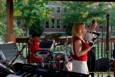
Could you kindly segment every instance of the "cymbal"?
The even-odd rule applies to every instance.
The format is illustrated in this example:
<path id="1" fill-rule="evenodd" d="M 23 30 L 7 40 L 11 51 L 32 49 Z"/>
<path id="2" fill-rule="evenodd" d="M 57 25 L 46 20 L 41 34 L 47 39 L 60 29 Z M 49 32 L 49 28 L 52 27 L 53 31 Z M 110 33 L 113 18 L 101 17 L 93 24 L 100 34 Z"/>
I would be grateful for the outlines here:
<path id="1" fill-rule="evenodd" d="M 45 38 L 52 39 L 56 39 L 60 37 L 61 36 L 66 35 L 63 33 L 49 33 L 51 34 L 47 34 L 45 37 Z"/>
<path id="2" fill-rule="evenodd" d="M 72 36 L 61 36 L 58 38 L 63 39 L 72 38 Z"/>

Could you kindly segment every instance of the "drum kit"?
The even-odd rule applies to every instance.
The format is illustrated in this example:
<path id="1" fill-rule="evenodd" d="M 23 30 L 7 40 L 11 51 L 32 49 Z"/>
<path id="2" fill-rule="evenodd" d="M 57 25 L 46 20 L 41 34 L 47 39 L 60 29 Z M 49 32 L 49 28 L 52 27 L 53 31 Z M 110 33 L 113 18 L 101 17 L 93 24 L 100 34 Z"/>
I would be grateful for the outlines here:
<path id="1" fill-rule="evenodd" d="M 35 72 L 35 68 L 43 68 L 38 70 L 44 71 L 48 71 L 43 69 L 53 70 L 62 71 L 67 71 L 66 68 L 66 64 L 65 66 L 66 60 L 67 55 L 65 53 L 67 52 L 62 51 L 64 52 L 52 51 L 48 49 L 50 48 L 46 49 L 47 47 L 46 46 L 52 47 L 47 44 L 49 43 L 47 43 L 45 46 L 46 48 L 38 51 L 36 54 L 36 55 L 41 56 L 45 59 L 41 62 L 36 63 L 36 65 L 30 64 L 24 64 L 27 66 L 21 67 L 21 65 L 25 65 L 21 63 L 14 63 L 14 62 L 17 58 L 19 55 L 20 54 L 16 55 L 16 56 L 11 62 L 10 64 L 2 64 L 4 63 L 0 62 L 0 76 L 5 77 L 32 77 L 31 75 L 30 75 L 33 69 L 34 69 Z M 50 45 L 52 45 L 54 46 L 53 47 L 56 47 L 58 45 L 62 45 L 62 43 L 58 44 L 55 46 L 54 45 L 55 45 L 55 42 L 52 42 L 52 44 L 51 43 L 51 39 L 50 41 Z M 29 70 L 28 71 L 24 72 L 25 70 Z M 35 76 L 33 77 L 38 77 L 39 76 Z M 42 46 L 43 48 L 43 45 L 41 45 Z M 22 48 L 23 49 L 25 46 Z M 21 71 L 18 70 L 20 69 Z M 19 65 L 19 69 L 18 67 Z M 28 72 L 29 71 L 29 74 Z M 23 73 L 23 76 L 22 75 Z M 14 75 L 16 76 L 13 76 Z"/>
<path id="2" fill-rule="evenodd" d="M 44 59 L 44 61 L 42 61 L 42 64 L 45 68 L 45 66 L 49 68 L 50 69 L 61 70 L 65 70 L 66 69 L 65 64 L 67 60 L 67 59 L 69 56 L 68 57 L 67 52 L 66 47 L 67 49 L 66 45 L 68 44 L 69 40 L 68 39 L 72 38 L 69 36 L 65 36 L 64 33 L 59 33 L 55 34 L 57 33 L 51 33 L 53 34 L 46 35 L 47 40 L 46 38 L 45 42 L 43 42 L 45 41 L 41 42 L 40 48 L 43 50 L 39 50 L 37 53 L 38 56 L 42 56 Z M 64 50 L 62 51 L 57 51 L 55 50 L 57 46 L 63 46 L 64 48 Z"/>

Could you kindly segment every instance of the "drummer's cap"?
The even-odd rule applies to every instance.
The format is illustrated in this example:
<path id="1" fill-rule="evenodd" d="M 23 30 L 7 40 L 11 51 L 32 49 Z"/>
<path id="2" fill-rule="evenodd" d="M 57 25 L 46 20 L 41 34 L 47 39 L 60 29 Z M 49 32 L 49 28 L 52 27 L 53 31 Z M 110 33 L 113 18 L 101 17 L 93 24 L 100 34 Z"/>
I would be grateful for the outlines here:
<path id="1" fill-rule="evenodd" d="M 32 37 L 36 37 L 36 36 L 40 37 L 40 34 L 38 33 L 34 33 L 33 32 Z"/>

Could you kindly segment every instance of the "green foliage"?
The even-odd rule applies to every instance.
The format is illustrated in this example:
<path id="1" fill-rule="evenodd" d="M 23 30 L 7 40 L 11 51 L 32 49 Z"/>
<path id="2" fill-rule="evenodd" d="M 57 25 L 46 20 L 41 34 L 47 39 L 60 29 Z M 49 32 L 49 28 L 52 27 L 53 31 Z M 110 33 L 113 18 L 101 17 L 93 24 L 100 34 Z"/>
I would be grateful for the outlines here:
<path id="1" fill-rule="evenodd" d="M 42 26 L 40 26 L 40 21 L 36 20 L 38 21 L 34 21 L 36 22 L 32 23 L 32 26 L 30 28 L 30 35 L 34 34 L 35 33 L 42 35 L 40 34 L 42 34 L 44 30 Z"/>
<path id="2" fill-rule="evenodd" d="M 24 35 L 23 30 L 19 27 L 18 26 L 15 21 L 14 24 L 13 22 L 14 28 L 13 29 L 16 35 L 16 37 L 19 37 Z"/>
<path id="3" fill-rule="evenodd" d="M 88 25 L 90 24 L 92 19 L 96 19 L 98 23 L 98 24 L 102 24 L 106 22 L 106 14 L 109 13 L 110 8 L 112 12 L 114 12 L 112 8 L 108 6 L 111 6 L 111 4 L 106 2 L 97 2 L 99 3 L 95 2 L 76 2 L 68 1 L 70 2 L 66 1 L 65 1 L 63 5 L 64 5 L 64 11 L 63 20 L 63 24 L 66 25 L 66 29 L 65 29 L 68 34 L 70 34 L 72 26 L 71 24 L 75 22 L 85 22 L 87 26 Z M 113 20 L 115 19 L 113 18 L 112 18 Z M 112 23 L 114 24 L 113 21 Z"/>
<path id="4" fill-rule="evenodd" d="M 4 34 L 6 31 L 6 25 L 0 22 L 0 35 L 4 35 Z"/>
<path id="5" fill-rule="evenodd" d="M 63 3 L 64 8 L 63 21 L 63 25 L 67 26 L 66 27 L 66 31 L 68 34 L 72 34 L 69 32 L 71 32 L 71 28 L 74 22 L 85 22 L 87 26 L 88 25 L 89 25 L 92 19 L 96 19 L 98 22 L 98 24 L 102 24 L 106 22 L 106 14 L 109 13 L 110 15 L 110 25 L 114 26 L 115 24 L 114 22 L 115 20 L 114 16 L 115 12 L 115 4 L 113 1 L 112 3 L 108 2 L 85 2 L 75 1 L 77 2 L 71 1 L 62 1 Z M 13 0 L 14 4 L 14 16 L 19 16 L 23 18 L 24 18 L 25 22 L 25 26 L 30 29 L 34 26 L 32 25 L 36 25 L 36 27 L 34 29 L 37 31 L 35 32 L 41 33 L 43 29 L 43 27 L 39 25 L 41 24 L 40 23 L 44 22 L 43 21 L 48 19 L 48 14 L 51 13 L 51 9 L 49 9 L 46 7 L 48 0 Z M 6 0 L 0 0 L 1 5 L 0 6 L 1 7 L 0 10 L 0 18 L 2 17 L 6 17 Z M 4 32 L 2 27 L 0 27 L 1 28 L 0 31 L 2 34 L 2 30 Z M 15 31 L 21 31 L 16 28 L 15 27 Z M 16 33 L 20 35 L 19 32 L 16 32 Z M 110 4 L 111 7 L 107 6 Z"/>
<path id="6" fill-rule="evenodd" d="M 5 32 L 6 32 L 6 25 L 1 22 L 0 23 L 0 41 L 4 42 L 3 41 Z"/>
<path id="7" fill-rule="evenodd" d="M 40 23 L 46 19 L 47 17 L 46 6 L 45 8 L 46 4 L 46 1 L 42 0 L 18 0 L 16 3 L 16 0 L 14 0 L 14 16 L 22 16 L 24 18 L 25 22 L 25 26 L 30 29 L 33 28 L 33 24 L 35 28 L 34 29 L 36 32 L 41 33 L 42 32 L 41 29 L 43 30 L 41 26 L 40 27 Z"/>
<path id="8" fill-rule="evenodd" d="M 7 15 L 6 14 L 6 0 L 0 0 L 0 17 L 3 16 Z"/>

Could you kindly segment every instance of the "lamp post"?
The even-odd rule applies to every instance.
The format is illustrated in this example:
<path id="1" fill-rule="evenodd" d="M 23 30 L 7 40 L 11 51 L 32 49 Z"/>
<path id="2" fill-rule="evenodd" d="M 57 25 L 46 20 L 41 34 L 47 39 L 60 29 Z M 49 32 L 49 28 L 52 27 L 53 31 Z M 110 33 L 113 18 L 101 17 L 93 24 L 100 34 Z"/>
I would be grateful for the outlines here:
<path id="1" fill-rule="evenodd" d="M 109 53 L 110 49 L 109 45 L 110 37 L 110 30 L 109 19 L 110 15 L 108 13 L 106 16 L 107 21 L 106 30 L 107 31 L 106 34 L 106 50 L 107 58 L 109 61 L 108 60 L 108 65 L 110 64 Z M 108 66 L 108 71 L 109 73 L 110 71 L 110 66 Z M 108 76 L 106 77 L 111 77 L 108 73 Z"/>
<path id="2" fill-rule="evenodd" d="M 106 50 L 108 55 L 109 48 L 109 44 L 110 36 L 108 35 L 110 35 L 109 31 L 110 33 L 109 29 L 110 31 L 109 27 L 110 29 L 109 24 L 109 16 L 111 15 L 107 14 L 106 17 L 107 21 L 106 30 L 107 31 L 106 34 Z"/>

